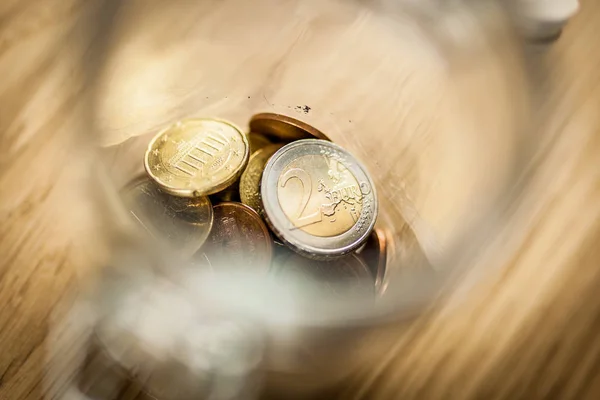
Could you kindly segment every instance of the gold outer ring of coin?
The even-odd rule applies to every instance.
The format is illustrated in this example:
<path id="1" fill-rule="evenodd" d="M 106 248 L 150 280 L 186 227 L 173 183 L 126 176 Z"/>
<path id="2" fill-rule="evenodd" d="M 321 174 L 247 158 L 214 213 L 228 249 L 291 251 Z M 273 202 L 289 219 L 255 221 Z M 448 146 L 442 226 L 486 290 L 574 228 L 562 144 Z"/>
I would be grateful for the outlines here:
<path id="1" fill-rule="evenodd" d="M 196 197 L 220 192 L 235 182 L 246 166 L 249 156 L 249 145 L 247 137 L 240 128 L 230 122 L 215 118 L 197 118 L 179 121 L 160 131 L 149 143 L 144 160 L 144 166 L 149 176 L 166 192 L 175 196 L 186 197 Z"/>
<path id="2" fill-rule="evenodd" d="M 330 140 L 324 133 L 308 124 L 296 119 L 285 115 L 273 113 L 262 113 L 252 116 L 249 124 L 251 132 L 258 132 L 281 141 L 293 141 L 303 139 L 311 139 L 313 138 L 325 140 Z"/>
<path id="3" fill-rule="evenodd" d="M 246 168 L 242 174 L 240 180 L 239 191 L 242 204 L 243 203 L 255 210 L 258 214 L 262 216 L 263 212 L 260 191 L 260 186 L 264 168 L 270 157 L 284 145 L 281 144 L 271 144 L 259 150 L 252 154 Z"/>
<path id="4" fill-rule="evenodd" d="M 366 241 L 376 222 L 378 211 L 378 202 L 375 187 L 366 169 L 346 150 L 331 142 L 315 139 L 306 139 L 289 143 L 277 151 L 269 160 L 264 170 L 261 185 L 261 196 L 265 218 L 274 233 L 293 250 L 309 258 L 322 259 L 340 257 L 357 249 Z"/>

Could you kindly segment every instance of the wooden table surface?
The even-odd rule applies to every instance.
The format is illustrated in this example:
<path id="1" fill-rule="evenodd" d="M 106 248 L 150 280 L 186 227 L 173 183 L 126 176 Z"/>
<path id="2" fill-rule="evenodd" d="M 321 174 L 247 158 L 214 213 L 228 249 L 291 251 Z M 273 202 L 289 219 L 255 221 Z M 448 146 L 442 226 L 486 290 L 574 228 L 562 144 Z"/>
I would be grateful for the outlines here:
<path id="1" fill-rule="evenodd" d="M 461 399 L 472 398 L 599 398 L 600 392 L 599 286 L 600 194 L 598 187 L 600 147 L 600 2 L 588 0 L 553 47 L 528 53 L 528 71 L 534 84 L 532 113 L 526 110 L 519 52 L 509 39 L 479 36 L 445 64 L 443 51 L 423 45 L 423 37 L 407 27 L 392 25 L 375 13 L 365 13 L 352 2 L 286 2 L 258 1 L 247 7 L 242 2 L 226 1 L 209 12 L 207 1 L 186 13 L 187 2 L 152 8 L 132 1 L 124 15 L 138 15 L 141 28 L 122 23 L 115 30 L 122 43 L 113 46 L 105 69 L 96 69 L 85 33 L 93 7 L 75 0 L 5 0 L 0 9 L 0 400 L 55 398 L 69 379 L 69 368 L 55 356 L 73 359 L 77 345 L 48 352 L 48 335 L 79 288 L 79 276 L 86 276 L 103 258 L 103 217 L 96 212 L 89 165 L 96 155 L 96 144 L 115 145 L 131 137 L 141 137 L 131 154 L 138 154 L 149 134 L 170 121 L 192 114 L 216 114 L 241 123 L 257 110 L 297 113 L 358 155 L 374 173 L 385 200 L 406 217 L 408 201 L 419 209 L 422 220 L 406 218 L 424 250 L 433 260 L 463 214 L 451 212 L 471 198 L 498 189 L 490 183 L 508 179 L 504 165 L 517 146 L 535 145 L 529 160 L 535 166 L 531 183 L 515 201 L 509 220 L 485 254 L 501 266 L 483 277 L 427 316 L 364 345 L 364 368 L 348 391 L 369 398 Z M 532 133 L 517 134 L 526 115 L 533 115 Z M 202 59 L 211 75 L 207 83 L 192 61 Z M 90 74 L 97 74 L 93 110 L 90 114 Z M 293 5 L 300 20 L 288 24 L 283 17 Z M 230 54 L 228 34 L 240 41 L 234 55 Z M 248 22 L 248 14 L 259 10 L 264 20 Z M 447 155 L 447 148 L 462 152 L 461 161 Z M 458 38 L 441 36 L 442 50 Z M 436 189 L 423 189 L 423 181 L 438 181 Z M 322 85 L 305 85 L 313 79 L 327 81 Z M 331 55 L 344 46 L 346 51 L 337 59 Z M 261 40 L 268 44 L 255 59 Z M 128 175 L 140 166 L 128 163 Z M 461 20 L 449 18 L 447 29 Z M 241 35 L 256 24 L 252 35 Z M 44 394 L 47 384 L 55 390 Z"/>

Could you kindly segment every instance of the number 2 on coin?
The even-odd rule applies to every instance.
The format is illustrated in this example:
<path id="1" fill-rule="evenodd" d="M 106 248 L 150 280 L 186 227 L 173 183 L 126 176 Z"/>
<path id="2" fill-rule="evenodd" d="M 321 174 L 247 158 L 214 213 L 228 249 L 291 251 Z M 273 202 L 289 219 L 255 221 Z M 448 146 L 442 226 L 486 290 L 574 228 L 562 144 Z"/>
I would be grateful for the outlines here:
<path id="1" fill-rule="evenodd" d="M 288 181 L 295 178 L 301 182 L 302 186 L 302 195 L 300 203 L 294 218 L 294 227 L 290 229 L 297 229 L 318 222 L 322 221 L 322 215 L 320 207 L 315 212 L 308 215 L 304 215 L 307 206 L 312 193 L 312 180 L 309 174 L 305 170 L 298 168 L 292 168 L 284 173 L 281 177 L 282 180 L 281 187 L 285 187 Z"/>

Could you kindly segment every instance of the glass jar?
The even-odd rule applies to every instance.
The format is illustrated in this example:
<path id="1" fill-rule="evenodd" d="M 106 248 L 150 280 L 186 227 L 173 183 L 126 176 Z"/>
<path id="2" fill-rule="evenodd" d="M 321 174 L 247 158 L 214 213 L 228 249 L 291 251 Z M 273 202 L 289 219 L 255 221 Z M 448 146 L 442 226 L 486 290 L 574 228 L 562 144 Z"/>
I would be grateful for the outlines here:
<path id="1" fill-rule="evenodd" d="M 86 314 L 85 323 L 90 334 L 118 366 L 141 373 L 150 364 L 161 373 L 145 377 L 156 397 L 175 400 L 189 395 L 213 399 L 255 398 L 265 395 L 305 398 L 342 384 L 363 362 L 381 357 L 384 351 L 373 344 L 381 330 L 406 323 L 466 281 L 455 278 L 472 272 L 482 248 L 497 231 L 505 204 L 528 151 L 523 132 L 527 129 L 528 87 L 517 41 L 503 11 L 494 2 L 336 1 L 308 0 L 147 1 L 107 2 L 90 17 L 91 56 L 84 66 L 92 91 L 88 99 L 90 134 L 98 150 L 91 181 L 99 217 L 98 227 L 109 250 L 101 266 L 82 278 L 83 295 L 77 312 Z M 185 275 L 191 267 L 166 250 L 147 247 L 130 237 L 126 212 L 118 193 L 128 182 L 143 173 L 143 157 L 149 141 L 160 129 L 183 118 L 220 117 L 245 128 L 252 114 L 270 112 L 292 116 L 314 126 L 362 161 L 372 175 L 379 198 L 378 227 L 386 234 L 387 258 L 381 293 L 376 299 L 357 296 L 331 300 L 292 283 L 282 286 L 252 271 Z"/>

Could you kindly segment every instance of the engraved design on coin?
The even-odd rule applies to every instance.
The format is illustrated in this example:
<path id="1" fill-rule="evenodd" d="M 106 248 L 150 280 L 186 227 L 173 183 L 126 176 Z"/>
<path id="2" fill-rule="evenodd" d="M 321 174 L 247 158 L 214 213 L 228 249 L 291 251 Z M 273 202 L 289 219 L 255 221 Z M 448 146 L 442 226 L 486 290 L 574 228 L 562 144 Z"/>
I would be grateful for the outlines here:
<path id="1" fill-rule="evenodd" d="M 187 175 L 193 177 L 197 175 L 202 176 L 209 172 L 215 173 L 222 168 L 226 167 L 228 161 L 234 155 L 227 137 L 222 134 L 220 129 L 202 136 L 197 136 L 188 141 L 183 141 L 175 142 L 176 146 L 176 152 L 167 160 L 161 160 L 173 174 L 184 177 Z"/>
<path id="2" fill-rule="evenodd" d="M 340 256 L 352 251 L 362 244 L 372 230 L 377 216 L 377 199 L 374 186 L 364 167 L 350 154 L 342 148 L 328 141 L 313 139 L 305 139 L 288 144 L 275 153 L 266 165 L 261 184 L 261 196 L 267 222 L 278 237 L 295 251 L 312 258 L 327 258 Z"/>
<path id="3" fill-rule="evenodd" d="M 163 189 L 174 195 L 189 197 L 215 193 L 224 189 L 231 184 L 240 175 L 248 160 L 249 146 L 245 135 L 234 125 L 224 121 L 213 119 L 188 119 L 175 124 L 162 131 L 151 141 L 145 156 L 145 166 L 148 173 Z"/>
<path id="4" fill-rule="evenodd" d="M 346 232 L 359 222 L 361 216 L 363 197 L 359 189 L 359 183 L 344 165 L 340 156 L 336 153 L 329 152 L 329 154 L 311 155 L 303 156 L 290 162 L 284 169 L 279 178 L 278 187 L 278 196 L 281 207 L 293 226 L 289 229 L 299 229 L 316 236 L 334 236 Z"/>

